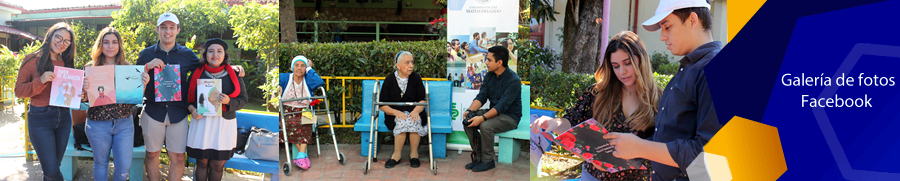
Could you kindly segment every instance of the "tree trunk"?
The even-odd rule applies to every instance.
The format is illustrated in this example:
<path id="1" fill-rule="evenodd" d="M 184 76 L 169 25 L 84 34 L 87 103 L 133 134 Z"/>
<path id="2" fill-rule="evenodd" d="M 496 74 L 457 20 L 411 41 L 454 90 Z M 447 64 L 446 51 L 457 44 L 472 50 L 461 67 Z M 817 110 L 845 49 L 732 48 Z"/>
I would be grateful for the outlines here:
<path id="1" fill-rule="evenodd" d="M 601 24 L 597 23 L 596 19 L 601 18 L 602 14 L 602 5 L 603 1 L 595 0 L 569 0 L 566 5 L 564 28 L 564 51 L 562 55 L 562 71 L 570 73 L 593 73 L 598 67 L 598 62 L 600 57 L 601 41 L 600 33 L 601 29 Z"/>
<path id="2" fill-rule="evenodd" d="M 292 43 L 298 41 L 297 37 L 295 13 L 294 0 L 279 0 L 280 27 L 280 31 L 281 43 Z"/>

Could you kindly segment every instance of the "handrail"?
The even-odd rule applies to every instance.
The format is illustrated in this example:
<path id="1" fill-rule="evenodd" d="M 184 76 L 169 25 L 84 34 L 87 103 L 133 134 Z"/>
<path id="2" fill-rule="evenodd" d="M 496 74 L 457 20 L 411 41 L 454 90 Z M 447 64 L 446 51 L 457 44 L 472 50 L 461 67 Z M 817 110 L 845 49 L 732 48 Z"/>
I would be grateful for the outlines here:
<path id="1" fill-rule="evenodd" d="M 327 32 L 330 34 L 337 34 L 360 35 L 375 35 L 375 40 L 380 40 L 381 35 L 397 35 L 420 36 L 440 36 L 440 34 L 433 34 L 411 33 L 382 33 L 379 27 L 383 24 L 411 25 L 431 25 L 431 22 L 392 22 L 370 21 L 323 21 L 301 20 L 297 20 L 296 23 L 313 23 L 314 28 L 314 32 L 297 32 L 297 34 L 313 34 L 314 38 L 314 42 L 318 42 L 318 23 L 334 23 L 357 24 L 375 24 L 375 33 L 367 32 Z"/>

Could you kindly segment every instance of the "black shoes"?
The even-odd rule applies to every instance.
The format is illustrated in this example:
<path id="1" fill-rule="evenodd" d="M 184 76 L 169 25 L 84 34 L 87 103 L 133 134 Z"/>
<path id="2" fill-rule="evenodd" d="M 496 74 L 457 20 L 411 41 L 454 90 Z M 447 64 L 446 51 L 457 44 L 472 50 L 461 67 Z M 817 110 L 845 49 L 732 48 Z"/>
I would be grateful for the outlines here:
<path id="1" fill-rule="evenodd" d="M 420 166 L 420 162 L 418 158 L 414 158 L 410 159 L 410 167 L 415 168 L 421 167 Z"/>
<path id="2" fill-rule="evenodd" d="M 480 163 L 479 161 L 476 161 L 465 165 L 465 169 L 470 170 L 474 168 L 472 167 L 474 167 Z"/>
<path id="3" fill-rule="evenodd" d="M 391 168 L 396 167 L 394 166 L 400 163 L 400 161 L 391 159 L 390 159 L 385 163 L 385 168 Z"/>
<path id="4" fill-rule="evenodd" d="M 481 172 L 490 170 L 496 167 L 494 161 L 490 161 L 492 162 L 480 162 L 471 169 L 474 172 Z M 467 166 L 468 168 L 468 165 Z"/>

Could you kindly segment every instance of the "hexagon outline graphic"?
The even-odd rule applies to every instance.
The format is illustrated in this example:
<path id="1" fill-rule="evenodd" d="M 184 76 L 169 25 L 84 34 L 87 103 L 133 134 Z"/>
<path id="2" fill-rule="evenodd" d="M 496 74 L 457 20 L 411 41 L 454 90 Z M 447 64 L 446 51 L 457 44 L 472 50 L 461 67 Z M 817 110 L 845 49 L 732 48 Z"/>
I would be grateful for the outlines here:
<path id="1" fill-rule="evenodd" d="M 823 107 L 815 107 L 812 111 L 823 134 L 826 142 L 832 154 L 843 177 L 849 180 L 900 180 L 900 173 L 892 173 L 861 170 L 857 170 L 853 169 L 837 137 L 833 127 Z M 874 55 L 879 56 L 900 58 L 900 46 L 884 45 L 864 43 L 856 43 L 832 77 L 841 76 L 838 74 L 849 72 L 855 65 L 863 55 Z M 835 95 L 840 86 L 829 86 L 823 90 L 819 97 L 830 97 Z"/>

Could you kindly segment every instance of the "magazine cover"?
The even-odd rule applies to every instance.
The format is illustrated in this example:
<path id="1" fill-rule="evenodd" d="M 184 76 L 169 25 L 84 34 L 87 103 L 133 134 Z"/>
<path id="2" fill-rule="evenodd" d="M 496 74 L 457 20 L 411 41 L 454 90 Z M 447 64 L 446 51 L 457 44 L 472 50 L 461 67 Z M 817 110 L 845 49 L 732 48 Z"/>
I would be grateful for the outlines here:
<path id="1" fill-rule="evenodd" d="M 221 116 L 222 113 L 221 102 L 219 102 L 219 97 L 222 87 L 220 79 L 198 79 L 197 86 L 197 112 L 203 116 Z"/>
<path id="2" fill-rule="evenodd" d="M 55 77 L 52 82 L 51 86 L 50 105 L 78 109 L 80 108 L 80 104 L 83 86 L 84 72 L 85 71 L 62 67 L 56 66 L 54 68 Z"/>
<path id="3" fill-rule="evenodd" d="M 116 104 L 115 79 L 115 65 L 107 65 L 105 66 L 97 66 L 85 68 L 86 77 L 90 82 L 87 91 L 89 106 L 93 107 L 111 104 Z"/>
<path id="4" fill-rule="evenodd" d="M 548 132 L 542 132 L 543 136 L 551 140 L 563 148 L 580 157 L 586 161 L 597 165 L 601 165 L 603 169 L 607 170 L 608 172 L 613 173 L 624 170 L 636 169 L 647 170 L 642 164 L 642 159 L 637 159 L 627 160 L 615 157 L 612 154 L 614 147 L 610 145 L 608 140 L 602 138 L 608 131 L 594 119 L 590 119 L 582 123 L 574 126 L 561 135 L 555 137 Z"/>
<path id="5" fill-rule="evenodd" d="M 140 65 L 116 65 L 115 68 L 115 89 L 116 95 L 115 99 L 117 103 L 128 104 L 141 104 L 143 99 L 143 95 L 144 87 L 143 83 L 142 76 L 144 70 L 144 66 Z"/>
<path id="6" fill-rule="evenodd" d="M 154 70 L 155 90 L 155 101 L 159 102 L 176 101 L 181 101 L 181 89 L 180 66 L 178 65 L 165 65 L 163 69 L 158 68 Z"/>

